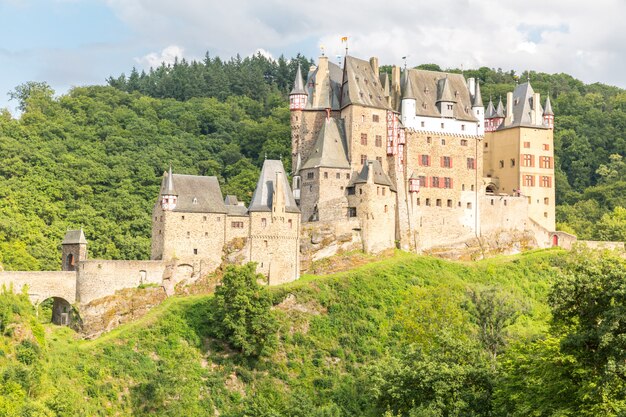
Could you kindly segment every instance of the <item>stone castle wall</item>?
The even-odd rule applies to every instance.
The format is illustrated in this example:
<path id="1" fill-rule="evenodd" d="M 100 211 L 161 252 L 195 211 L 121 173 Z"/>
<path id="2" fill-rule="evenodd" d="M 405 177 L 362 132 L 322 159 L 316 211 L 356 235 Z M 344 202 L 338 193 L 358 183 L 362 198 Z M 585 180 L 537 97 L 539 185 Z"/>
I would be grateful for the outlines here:
<path id="1" fill-rule="evenodd" d="M 28 286 L 28 293 L 32 302 L 36 304 L 41 302 L 50 297 L 56 297 L 64 299 L 71 304 L 75 303 L 77 290 L 76 285 L 76 272 L 72 271 L 0 271 L 0 288 L 4 287 L 8 290 L 12 287 L 15 293 L 21 292 L 24 286 Z"/>
<path id="2" fill-rule="evenodd" d="M 363 165 L 362 159 L 373 160 L 379 160 L 385 172 L 389 171 L 387 156 L 387 129 L 386 110 L 355 105 L 351 105 L 342 110 L 341 115 L 345 120 L 346 136 L 348 139 L 348 157 L 353 171 L 360 171 Z M 377 136 L 379 140 L 377 146 Z"/>

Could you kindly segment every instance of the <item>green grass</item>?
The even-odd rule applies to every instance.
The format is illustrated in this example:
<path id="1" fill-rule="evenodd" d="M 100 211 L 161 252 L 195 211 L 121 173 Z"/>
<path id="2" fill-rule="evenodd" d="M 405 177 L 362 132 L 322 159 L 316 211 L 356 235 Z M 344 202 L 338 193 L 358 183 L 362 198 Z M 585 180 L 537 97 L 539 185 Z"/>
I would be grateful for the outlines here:
<path id="1" fill-rule="evenodd" d="M 494 258 L 474 263 L 453 262 L 400 252 L 391 257 L 347 271 L 323 276 L 305 275 L 298 281 L 271 288 L 276 305 L 292 293 L 299 307 L 289 310 L 275 308 L 280 325 L 278 350 L 270 357 L 257 360 L 243 357 L 218 340 L 209 338 L 210 296 L 172 297 L 137 321 L 124 325 L 92 341 L 79 340 L 70 329 L 46 325 L 46 348 L 42 361 L 41 393 L 24 397 L 24 404 L 37 403 L 49 408 L 65 409 L 64 415 L 211 415 L 216 408 L 222 416 L 265 415 L 376 415 L 365 389 L 368 385 L 368 369 L 388 354 L 401 350 L 408 339 L 425 342 L 420 322 L 405 313 L 429 308 L 423 299 L 416 299 L 415 294 L 427 298 L 434 294 L 444 294 L 443 299 L 456 300 L 451 307 L 463 321 L 468 319 L 461 305 L 469 288 L 495 287 L 524 302 L 527 310 L 510 330 L 510 339 L 535 338 L 544 332 L 549 314 L 545 298 L 563 252 L 550 250 L 530 252 L 515 256 Z M 471 338 L 475 330 L 472 323 L 461 322 L 465 337 Z M 0 363 L 8 364 L 13 359 L 9 352 Z M 434 312 L 433 321 L 446 320 Z"/>

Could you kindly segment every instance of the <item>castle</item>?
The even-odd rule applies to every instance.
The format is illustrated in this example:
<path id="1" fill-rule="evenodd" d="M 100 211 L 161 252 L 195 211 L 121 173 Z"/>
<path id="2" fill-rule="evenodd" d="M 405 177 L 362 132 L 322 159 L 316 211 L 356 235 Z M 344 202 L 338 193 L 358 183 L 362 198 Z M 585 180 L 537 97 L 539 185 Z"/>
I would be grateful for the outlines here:
<path id="1" fill-rule="evenodd" d="M 518 85 L 507 97 L 506 110 L 500 100 L 496 109 L 490 100 L 485 112 L 478 81 L 458 74 L 392 67 L 391 74 L 380 73 L 377 57 L 366 61 L 347 55 L 342 69 L 323 55 L 304 79 L 299 68 L 290 97 L 292 141 L 293 191 L 302 213 L 302 223 L 315 222 L 339 229 L 359 231 L 364 251 L 375 252 L 397 246 L 405 250 L 418 251 L 455 244 L 502 230 L 533 231 L 539 246 L 550 246 L 555 226 L 553 131 L 554 114 L 548 97 L 543 107 L 529 82 Z"/>
<path id="2" fill-rule="evenodd" d="M 64 324 L 71 304 L 88 310 L 91 304 L 120 290 L 147 284 L 161 286 L 169 296 L 179 283 L 190 283 L 215 270 L 223 263 L 254 262 L 271 285 L 292 281 L 299 277 L 303 256 L 308 256 L 307 244 L 315 240 L 318 247 L 357 248 L 373 254 L 393 247 L 416 252 L 459 245 L 513 231 L 532 234 L 536 247 L 558 246 L 560 238 L 575 238 L 555 230 L 555 205 L 553 135 L 554 116 L 548 97 L 543 105 L 528 81 L 507 94 L 506 105 L 489 102 L 485 110 L 477 80 L 457 74 L 393 67 L 390 74 L 380 73 L 377 59 L 363 60 L 346 55 L 343 68 L 323 56 L 304 78 L 299 67 L 289 99 L 292 142 L 292 188 L 281 161 L 265 160 L 249 208 L 230 195 L 223 198 L 217 178 L 174 174 L 172 168 L 165 172 L 153 210 L 151 260 L 139 261 L 88 260 L 87 243 L 83 231 L 68 231 L 62 245 L 62 271 L 34 272 L 0 272 L 0 284 L 13 285 L 16 290 L 28 285 L 30 298 L 36 303 L 54 297 L 53 321 Z M 331 239 L 315 239 L 320 230 L 334 237 L 341 236 L 342 247 Z M 317 258 L 335 253 L 326 249 Z"/>

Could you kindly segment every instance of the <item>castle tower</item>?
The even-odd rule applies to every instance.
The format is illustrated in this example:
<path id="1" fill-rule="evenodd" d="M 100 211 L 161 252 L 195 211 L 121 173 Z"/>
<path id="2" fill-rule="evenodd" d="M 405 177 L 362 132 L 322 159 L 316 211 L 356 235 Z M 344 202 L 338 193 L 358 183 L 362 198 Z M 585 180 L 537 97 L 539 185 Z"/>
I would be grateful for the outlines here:
<path id="1" fill-rule="evenodd" d="M 416 95 L 413 89 L 411 78 L 407 72 L 405 76 L 406 79 L 401 103 L 401 112 L 402 122 L 406 124 L 407 119 L 411 119 L 415 117 L 416 113 Z"/>
<path id="2" fill-rule="evenodd" d="M 178 195 L 175 190 L 171 164 L 168 172 L 166 175 L 165 186 L 161 194 L 161 204 L 163 211 L 171 211 L 175 209 L 177 204 Z"/>
<path id="3" fill-rule="evenodd" d="M 490 191 L 495 193 L 522 196 L 528 200 L 528 217 L 547 231 L 555 231 L 555 199 L 554 160 L 552 120 L 554 116 L 548 100 L 546 104 L 547 110 L 542 108 L 539 94 L 534 92 L 530 83 L 526 82 L 518 85 L 513 92 L 507 93 L 506 116 L 502 110 L 501 101 L 496 112 L 497 127 L 485 133 L 484 163 L 484 175 L 491 178 L 495 188 Z M 548 245 L 548 242 L 539 242 L 540 245 Z"/>
<path id="4" fill-rule="evenodd" d="M 302 76 L 300 63 L 298 66 L 293 88 L 290 93 L 289 98 L 290 102 L 292 145 L 292 169 L 295 174 L 296 172 L 296 157 L 299 150 L 302 119 L 302 113 L 307 103 L 308 95 L 304 88 L 304 84 Z"/>
<path id="5" fill-rule="evenodd" d="M 551 104 L 549 96 L 546 99 L 543 115 L 543 120 L 544 126 L 549 127 L 547 128 L 553 129 L 554 125 L 554 115 Z"/>
<path id="6" fill-rule="evenodd" d="M 470 88 L 470 91 L 473 95 L 472 106 L 472 111 L 474 115 L 478 120 L 477 134 L 481 136 L 484 135 L 485 129 L 484 122 L 485 124 L 485 111 L 480 89 L 480 83 L 476 79 L 474 88 Z"/>
<path id="7" fill-rule="evenodd" d="M 62 242 L 62 271 L 75 271 L 79 262 L 87 259 L 87 242 L 82 228 L 79 230 L 71 230 L 67 231 Z"/>

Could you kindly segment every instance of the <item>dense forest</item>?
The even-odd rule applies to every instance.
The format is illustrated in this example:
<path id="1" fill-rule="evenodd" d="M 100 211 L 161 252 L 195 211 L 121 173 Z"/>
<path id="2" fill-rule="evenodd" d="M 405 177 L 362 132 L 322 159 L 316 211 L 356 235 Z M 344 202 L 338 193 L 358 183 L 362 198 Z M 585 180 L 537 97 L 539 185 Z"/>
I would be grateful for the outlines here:
<path id="1" fill-rule="evenodd" d="M 270 60 L 260 55 L 224 61 L 207 55 L 203 61 L 181 61 L 142 72 L 133 69 L 128 76 L 109 77 L 106 86 L 77 87 L 59 97 L 44 83 L 25 83 L 10 93 L 22 110 L 21 118 L 12 117 L 8 111 L 0 111 L 0 264 L 6 269 L 57 269 L 60 264 L 58 249 L 65 229 L 83 227 L 90 244 L 90 256 L 113 259 L 139 259 L 149 257 L 150 214 L 163 172 L 171 162 L 175 172 L 218 176 L 224 191 L 249 201 L 263 158 L 281 158 L 289 169 L 290 137 L 287 96 L 299 62 L 305 72 L 312 61 L 301 56 L 291 59 Z M 572 232 L 584 239 L 626 240 L 626 232 L 626 90 L 599 84 L 587 85 L 565 74 L 520 73 L 484 68 L 463 72 L 480 80 L 484 101 L 506 95 L 520 79 L 529 79 L 536 91 L 550 95 L 556 116 L 555 131 L 557 214 L 560 229 Z M 439 69 L 435 64 L 425 64 L 424 68 Z"/>
<path id="2" fill-rule="evenodd" d="M 330 276 L 306 276 L 292 283 L 276 287 L 260 286 L 251 267 L 229 267 L 215 296 L 173 297 L 138 322 L 127 324 L 93 341 L 78 340 L 70 328 L 41 324 L 26 296 L 0 292 L 0 416 L 196 416 L 219 415 L 225 417 L 344 417 L 584 416 L 623 416 L 626 411 L 626 378 L 623 316 L 626 303 L 626 263 L 610 254 L 566 253 L 555 249 L 466 264 L 397 252 L 393 257 Z"/>

